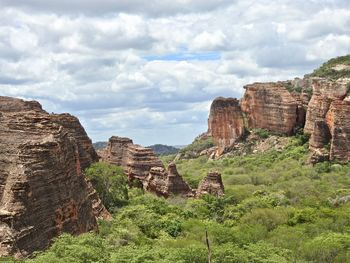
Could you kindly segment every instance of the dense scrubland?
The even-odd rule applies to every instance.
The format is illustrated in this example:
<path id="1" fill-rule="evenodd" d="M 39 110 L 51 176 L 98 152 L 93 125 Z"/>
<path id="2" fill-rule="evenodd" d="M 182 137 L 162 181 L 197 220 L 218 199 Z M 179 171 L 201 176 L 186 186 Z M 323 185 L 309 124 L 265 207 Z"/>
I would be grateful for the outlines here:
<path id="1" fill-rule="evenodd" d="M 244 156 L 228 157 L 213 161 L 204 157 L 177 161 L 178 170 L 192 187 L 196 187 L 199 181 L 211 170 L 219 170 L 222 174 L 226 193 L 224 197 L 205 196 L 200 199 L 188 199 L 174 196 L 166 199 L 147 193 L 137 188 L 130 188 L 121 168 L 101 163 L 92 165 L 85 173 L 94 183 L 104 204 L 113 214 L 113 221 L 99 221 L 99 233 L 89 233 L 74 237 L 68 234 L 61 235 L 47 251 L 37 253 L 34 258 L 24 261 L 33 263 L 60 262 L 181 262 L 195 263 L 208 262 L 208 253 L 205 236 L 207 231 L 210 244 L 212 262 L 265 262 L 350 262 L 350 193 L 350 165 L 343 165 L 325 162 L 312 166 L 306 164 L 308 144 L 306 136 L 299 135 L 291 138 L 286 148 L 280 151 L 272 150 L 262 154 L 248 154 Z M 169 162 L 175 156 L 165 156 L 162 161 Z M 16 262 L 12 259 L 3 258 L 0 262 Z"/>

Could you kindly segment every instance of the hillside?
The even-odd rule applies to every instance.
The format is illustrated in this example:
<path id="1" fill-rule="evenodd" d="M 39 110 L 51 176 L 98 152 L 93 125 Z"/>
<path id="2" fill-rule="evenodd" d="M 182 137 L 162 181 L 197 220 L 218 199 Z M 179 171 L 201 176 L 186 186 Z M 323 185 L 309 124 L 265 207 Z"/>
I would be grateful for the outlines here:
<path id="1" fill-rule="evenodd" d="M 350 55 L 346 55 L 331 59 L 330 60 L 326 62 L 317 69 L 313 71 L 313 72 L 310 76 L 314 77 L 318 77 L 329 78 L 334 80 L 342 78 L 350 78 Z"/>
<path id="2" fill-rule="evenodd" d="M 179 149 L 172 146 L 165 145 L 161 144 L 157 144 L 149 146 L 146 148 L 150 148 L 158 155 L 167 155 L 176 154 L 179 150 Z"/>
<path id="3" fill-rule="evenodd" d="M 205 233 L 207 229 L 212 251 L 212 262 L 218 263 L 245 262 L 270 263 L 291 262 L 350 262 L 350 237 L 348 231 L 350 227 L 350 165 L 341 165 L 324 163 L 313 166 L 305 165 L 308 146 L 301 137 L 292 137 L 285 150 L 273 150 L 260 154 L 224 158 L 219 160 L 209 161 L 203 156 L 196 159 L 177 161 L 180 173 L 195 186 L 207 171 L 214 169 L 222 173 L 226 193 L 224 198 L 205 196 L 200 199 L 185 199 L 178 197 L 172 197 L 165 199 L 133 189 L 128 190 L 128 200 L 118 207 L 111 222 L 100 221 L 100 231 L 75 237 L 63 234 L 48 251 L 38 254 L 36 258 L 26 261 L 31 263 L 42 262 L 122 262 L 128 263 L 145 262 L 176 262 L 207 263 L 207 251 L 205 241 Z"/>

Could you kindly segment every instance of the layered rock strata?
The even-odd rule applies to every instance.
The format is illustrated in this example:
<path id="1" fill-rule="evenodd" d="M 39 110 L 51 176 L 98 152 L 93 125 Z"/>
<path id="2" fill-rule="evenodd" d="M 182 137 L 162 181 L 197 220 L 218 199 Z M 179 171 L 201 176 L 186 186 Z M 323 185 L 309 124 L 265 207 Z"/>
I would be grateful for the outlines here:
<path id="1" fill-rule="evenodd" d="M 89 148 L 88 141 L 84 136 L 88 138 L 85 132 L 78 136 L 79 130 L 64 128 L 72 125 L 77 127 L 79 122 L 72 124 L 68 123 L 69 119 L 63 118 L 64 125 L 53 116 L 42 110 L 41 105 L 36 102 L 31 102 L 5 97 L 0 97 L 0 214 L 0 256 L 11 255 L 18 257 L 24 257 L 29 255 L 34 251 L 46 248 L 54 237 L 64 232 L 78 234 L 97 229 L 95 216 L 106 210 L 100 204 L 93 207 L 93 201 L 98 202 L 98 197 L 89 186 L 82 171 L 82 163 L 87 166 L 89 161 L 93 160 L 95 156 L 82 156 L 79 154 Z M 98 207 L 100 211 L 94 211 Z"/>
<path id="2" fill-rule="evenodd" d="M 350 162 L 350 101 L 344 101 L 336 100 L 332 102 L 332 103 L 328 112 L 326 116 L 326 120 L 329 127 L 331 136 L 330 155 L 330 160 L 346 163 Z"/>
<path id="3" fill-rule="evenodd" d="M 276 83 L 255 83 L 244 87 L 246 91 L 241 101 L 241 107 L 247 119 L 247 126 L 250 128 L 255 128 L 266 129 L 276 133 L 290 135 L 294 132 L 296 127 L 303 125 L 303 112 L 298 112 L 301 108 L 298 102 L 288 90 L 282 84 Z"/>
<path id="4" fill-rule="evenodd" d="M 152 167 L 164 167 L 161 161 L 154 153 L 152 149 L 133 144 L 132 140 L 128 138 L 114 136 L 109 139 L 108 147 L 105 150 L 101 155 L 101 160 L 105 162 L 123 167 L 130 180 L 138 179 L 139 180 L 144 181 L 149 174 Z"/>
<path id="5" fill-rule="evenodd" d="M 175 163 L 171 163 L 168 167 L 167 171 L 161 167 L 152 167 L 147 178 L 146 179 L 144 185 L 145 190 L 156 193 L 157 195 L 167 197 L 173 194 L 177 195 L 190 196 L 192 195 L 192 190 L 189 186 L 183 179 L 181 175 L 177 171 Z"/>
<path id="6" fill-rule="evenodd" d="M 327 160 L 343 162 L 344 163 L 349 162 L 349 152 L 350 148 L 349 144 L 350 132 L 349 101 L 347 100 L 348 92 L 348 85 L 347 81 L 337 80 L 339 81 L 333 81 L 325 79 L 314 78 L 312 83 L 313 89 L 313 95 L 308 106 L 305 125 L 304 132 L 311 135 L 310 142 L 310 163 L 315 163 Z"/>
<path id="7" fill-rule="evenodd" d="M 223 196 L 224 194 L 224 186 L 222 182 L 221 174 L 217 172 L 209 172 L 205 178 L 200 182 L 198 188 L 196 192 L 196 196 L 198 197 L 209 194 L 211 195 L 218 196 Z"/>
<path id="8" fill-rule="evenodd" d="M 211 106 L 210 113 L 208 121 L 208 133 L 212 136 L 214 143 L 218 148 L 216 154 L 221 155 L 225 150 L 227 148 L 234 144 L 234 143 L 244 135 L 245 129 L 243 114 L 237 99 L 219 97 L 214 100 Z"/>

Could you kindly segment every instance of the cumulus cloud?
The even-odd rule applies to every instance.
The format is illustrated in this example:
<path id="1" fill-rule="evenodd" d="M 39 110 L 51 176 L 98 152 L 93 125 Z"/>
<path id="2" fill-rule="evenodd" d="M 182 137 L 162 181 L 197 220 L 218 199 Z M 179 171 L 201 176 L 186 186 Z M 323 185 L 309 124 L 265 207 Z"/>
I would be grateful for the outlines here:
<path id="1" fill-rule="evenodd" d="M 208 0 L 204 1 L 200 0 L 154 0 L 150 1 L 138 0 L 118 1 L 112 0 L 83 0 L 79 1 L 63 0 L 57 1 L 35 0 L 19 0 L 15 1 L 9 0 L 1 0 L 0 2 L 3 6 L 16 7 L 37 11 L 37 10 L 49 12 L 66 13 L 84 13 L 93 15 L 119 12 L 123 12 L 156 16 L 173 15 L 179 13 L 201 12 L 210 11 L 214 9 L 232 4 L 232 0 Z"/>
<path id="2" fill-rule="evenodd" d="M 275 1 L 263 0 L 258 1 L 248 0 L 160 0 L 144 1 L 138 0 L 122 1 L 102 0 L 66 1 L 21 0 L 17 1 L 0 0 L 0 95 L 6 95 L 39 100 L 49 112 L 71 112 L 79 117 L 93 140 L 107 140 L 112 134 L 132 137 L 136 143 L 147 145 L 155 143 L 182 144 L 188 143 L 197 135 L 205 130 L 210 102 L 217 96 L 241 97 L 243 85 L 256 81 L 271 81 L 287 79 L 306 74 L 329 58 L 350 53 L 350 2 L 345 0 L 279 0 Z"/>

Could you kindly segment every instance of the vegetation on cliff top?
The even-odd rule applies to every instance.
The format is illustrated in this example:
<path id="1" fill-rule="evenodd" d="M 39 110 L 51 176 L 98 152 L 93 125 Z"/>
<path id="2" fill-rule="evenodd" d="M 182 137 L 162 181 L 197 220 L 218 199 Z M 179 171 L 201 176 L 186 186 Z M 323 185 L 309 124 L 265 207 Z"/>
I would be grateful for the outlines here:
<path id="1" fill-rule="evenodd" d="M 325 63 L 311 74 L 311 76 L 316 77 L 320 77 L 329 78 L 334 80 L 342 78 L 350 78 L 350 55 L 346 55 L 348 56 L 343 56 L 331 59 Z"/>
<path id="2" fill-rule="evenodd" d="M 221 171 L 227 194 L 222 198 L 208 196 L 198 199 L 185 199 L 178 197 L 160 198 L 139 189 L 128 189 L 128 202 L 120 206 L 115 206 L 112 222 L 100 221 L 100 233 L 90 233 L 75 237 L 65 234 L 58 238 L 49 250 L 37 254 L 35 258 L 26 261 L 31 263 L 56 262 L 177 262 L 200 263 L 208 262 L 204 231 L 208 231 L 212 252 L 212 262 L 228 263 L 235 262 L 274 263 L 289 262 L 350 262 L 350 201 L 350 165 L 343 165 L 324 163 L 313 166 L 305 166 L 308 144 L 300 136 L 291 139 L 289 145 L 283 151 L 272 150 L 267 153 L 226 158 L 215 161 L 209 161 L 204 157 L 188 160 L 180 160 L 177 164 L 179 172 L 188 180 L 198 182 L 211 170 Z"/>

